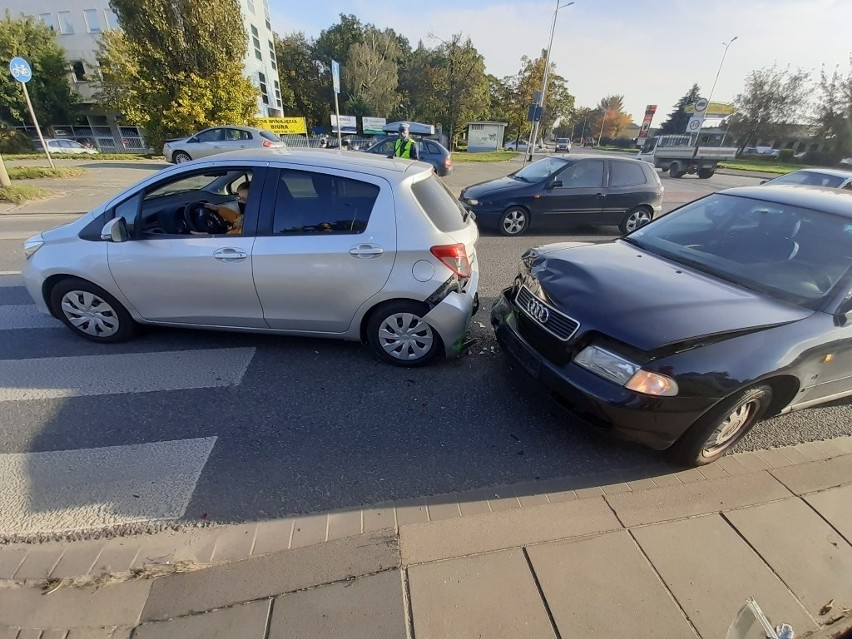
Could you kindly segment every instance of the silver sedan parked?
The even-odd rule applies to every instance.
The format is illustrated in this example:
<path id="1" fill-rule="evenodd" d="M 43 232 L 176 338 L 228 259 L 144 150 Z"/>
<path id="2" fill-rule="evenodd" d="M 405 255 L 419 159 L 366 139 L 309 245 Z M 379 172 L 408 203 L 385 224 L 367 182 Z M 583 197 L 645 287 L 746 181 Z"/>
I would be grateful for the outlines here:
<path id="1" fill-rule="evenodd" d="M 104 344 L 130 339 L 139 324 L 147 324 L 338 338 L 365 342 L 380 359 L 396 365 L 418 366 L 440 355 L 455 356 L 463 350 L 468 323 L 478 304 L 479 267 L 475 247 L 479 235 L 472 215 L 454 198 L 428 164 L 409 160 L 379 158 L 366 154 L 282 149 L 270 152 L 238 152 L 172 167 L 139 183 L 70 224 L 36 235 L 25 242 L 26 263 L 21 275 L 40 312 L 55 316 L 77 335 Z"/>
<path id="2" fill-rule="evenodd" d="M 221 153 L 245 149 L 260 148 L 279 148 L 285 146 L 279 137 L 271 131 L 251 127 L 237 126 L 219 126 L 203 130 L 190 137 L 166 140 L 163 150 L 163 154 L 167 161 L 177 164 Z"/>

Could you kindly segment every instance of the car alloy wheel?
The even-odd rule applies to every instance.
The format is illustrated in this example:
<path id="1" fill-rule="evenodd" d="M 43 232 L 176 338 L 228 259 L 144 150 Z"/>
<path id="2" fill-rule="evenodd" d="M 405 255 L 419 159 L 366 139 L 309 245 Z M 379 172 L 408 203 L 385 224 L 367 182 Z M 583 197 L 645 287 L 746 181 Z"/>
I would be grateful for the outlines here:
<path id="1" fill-rule="evenodd" d="M 174 162 L 177 164 L 188 162 L 192 159 L 187 153 L 183 152 L 178 152 L 174 154 Z"/>
<path id="2" fill-rule="evenodd" d="M 382 360 L 400 366 L 419 366 L 429 361 L 442 350 L 441 338 L 423 318 L 427 307 L 423 304 L 408 300 L 400 300 L 386 303 L 375 310 L 371 315 L 367 329 L 368 341 L 374 353 Z"/>
<path id="3" fill-rule="evenodd" d="M 624 219 L 620 227 L 623 234 L 629 233 L 649 223 L 652 219 L 652 213 L 647 209 L 642 207 L 631 210 Z"/>
<path id="4" fill-rule="evenodd" d="M 499 229 L 502 235 L 511 236 L 521 235 L 527 228 L 529 221 L 529 215 L 525 209 L 518 207 L 513 207 L 504 212 L 500 220 Z"/>

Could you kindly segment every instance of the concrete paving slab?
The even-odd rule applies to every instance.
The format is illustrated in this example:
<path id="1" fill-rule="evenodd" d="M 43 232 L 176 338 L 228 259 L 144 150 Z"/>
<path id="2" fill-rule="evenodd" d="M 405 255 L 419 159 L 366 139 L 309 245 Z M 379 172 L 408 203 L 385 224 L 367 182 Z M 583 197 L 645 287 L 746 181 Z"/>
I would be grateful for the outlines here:
<path id="1" fill-rule="evenodd" d="M 257 528 L 257 524 L 244 524 L 246 525 L 228 526 L 217 535 L 211 561 L 216 562 L 232 561 L 244 559 L 250 556 L 254 542 Z"/>
<path id="2" fill-rule="evenodd" d="M 375 532 L 386 529 L 396 529 L 395 509 L 392 503 L 376 504 L 371 507 L 363 509 L 363 530 L 365 533 L 370 532 Z"/>
<path id="3" fill-rule="evenodd" d="M 155 581 L 143 613 L 143 621 L 156 621 L 205 611 L 290 592 L 398 567 L 400 562 L 397 542 L 394 534 L 373 533 L 258 557 L 191 572 L 171 575 Z"/>
<path id="4" fill-rule="evenodd" d="M 763 450 L 755 451 L 755 454 L 771 468 L 779 468 L 791 465 L 791 462 L 779 452 L 776 450 L 768 449 L 770 450 Z"/>
<path id="5" fill-rule="evenodd" d="M 804 442 L 796 445 L 796 449 L 803 453 L 807 457 L 814 461 L 819 461 L 831 458 L 831 454 L 821 446 L 819 442 L 813 442 Z"/>
<path id="6" fill-rule="evenodd" d="M 796 497 L 787 500 L 726 513 L 726 517 L 754 549 L 785 583 L 814 618 L 818 618 L 820 609 L 830 600 L 834 600 L 835 611 L 824 618 L 823 622 L 844 608 L 852 608 L 852 546 L 845 540 L 805 503 Z M 852 500 L 848 504 L 852 512 Z"/>
<path id="7" fill-rule="evenodd" d="M 547 494 L 548 499 L 552 504 L 576 501 L 579 499 L 575 491 L 571 490 L 566 491 L 552 492 Z"/>
<path id="8" fill-rule="evenodd" d="M 328 531 L 328 541 L 339 539 L 361 534 L 362 530 L 362 515 L 360 510 L 348 510 L 329 514 Z"/>
<path id="9" fill-rule="evenodd" d="M 696 469 L 705 479 L 715 479 L 730 476 L 722 467 L 715 463 L 712 463 Z"/>
<path id="10" fill-rule="evenodd" d="M 433 561 L 583 535 L 622 528 L 611 510 L 602 499 L 589 499 L 507 511 L 401 527 L 400 532 L 400 547 L 404 565 Z"/>
<path id="11" fill-rule="evenodd" d="M 852 455 L 846 455 L 841 457 L 801 464 L 773 470 L 772 474 L 777 478 L 793 492 L 800 495 L 852 483 Z"/>
<path id="12" fill-rule="evenodd" d="M 793 464 L 798 464 L 810 462 L 810 459 L 806 457 L 801 453 L 795 449 L 795 446 L 785 446 L 775 450 Z"/>
<path id="13" fill-rule="evenodd" d="M 754 452 L 739 453 L 736 456 L 737 461 L 739 462 L 750 471 L 761 471 L 770 468 L 769 464 L 762 459 Z"/>
<path id="14" fill-rule="evenodd" d="M 462 516 L 459 504 L 451 498 L 440 498 L 438 499 L 427 499 L 427 506 L 430 521 L 439 521 L 445 519 L 450 519 Z"/>
<path id="15" fill-rule="evenodd" d="M 284 519 L 258 523 L 256 534 L 254 547 L 252 553 L 254 555 L 261 555 L 280 551 L 288 549 L 293 532 L 294 519 Z"/>
<path id="16" fill-rule="evenodd" d="M 0 639 L 17 639 L 19 632 L 19 628 L 7 627 L 0 627 Z"/>
<path id="17" fill-rule="evenodd" d="M 60 629 L 49 629 L 41 632 L 40 638 L 37 635 L 37 639 L 63 639 L 67 639 L 68 631 Z M 19 639 L 23 639 L 20 636 L 19 634 Z"/>
<path id="18" fill-rule="evenodd" d="M 457 494 L 456 498 L 463 516 L 468 516 L 473 515 L 484 514 L 492 512 L 488 500 L 487 492 L 483 489 L 478 489 Z"/>
<path id="19" fill-rule="evenodd" d="M 521 548 L 502 552 L 410 567 L 408 571 L 414 635 L 418 639 L 469 639 L 487 637 L 491 639 L 541 639 L 555 636 L 544 606 Z"/>
<path id="20" fill-rule="evenodd" d="M 627 531 L 619 531 L 591 538 L 531 546 L 527 551 L 547 602 L 562 637 L 616 637 L 629 635 L 633 639 L 644 637 L 651 639 L 679 639 L 696 636 L 683 614 Z"/>
<path id="21" fill-rule="evenodd" d="M 105 542 L 102 550 L 92 569 L 92 574 L 111 573 L 123 572 L 129 570 L 135 561 L 141 549 L 141 541 L 136 538 L 125 539 L 121 538 L 116 538 Z"/>
<path id="22" fill-rule="evenodd" d="M 317 515 L 309 515 L 297 518 L 294 523 L 293 533 L 290 545 L 290 549 L 300 548 L 323 543 L 327 540 L 328 520 L 327 514 L 319 514 Z"/>
<path id="23" fill-rule="evenodd" d="M 50 574 L 58 563 L 67 547 L 63 544 L 46 544 L 44 545 L 33 545 L 26 557 L 13 577 L 16 579 L 22 580 L 29 579 L 44 579 L 48 578 Z"/>
<path id="24" fill-rule="evenodd" d="M 117 626 L 131 626 L 137 624 L 152 584 L 149 580 L 137 580 L 104 586 L 98 589 L 67 587 L 60 588 L 49 595 L 44 595 L 42 590 L 37 586 L 5 589 L 0 600 L 0 625 L 34 628 L 55 628 Z"/>
<path id="25" fill-rule="evenodd" d="M 97 540 L 93 541 L 79 541 L 68 545 L 64 553 L 50 575 L 54 578 L 70 578 L 84 576 L 90 572 L 104 547 L 104 540 Z"/>
<path id="26" fill-rule="evenodd" d="M 756 473 L 745 482 L 739 477 L 729 477 L 702 481 L 679 486 L 666 487 L 634 493 L 609 496 L 607 500 L 625 526 L 629 527 L 731 509 L 789 497 L 789 490 L 767 473 Z"/>
<path id="27" fill-rule="evenodd" d="M 657 485 L 652 478 L 646 478 L 644 479 L 635 480 L 627 482 L 629 487 L 630 487 L 631 491 L 635 491 L 651 489 L 657 487 Z"/>
<path id="28" fill-rule="evenodd" d="M 705 480 L 706 479 L 696 468 L 691 468 L 680 472 L 679 471 L 676 475 L 680 481 L 684 484 L 688 484 Z"/>
<path id="29" fill-rule="evenodd" d="M 737 457 L 732 455 L 727 455 L 718 460 L 714 465 L 717 465 L 727 472 L 731 476 L 744 474 L 752 472 L 741 463 L 740 463 Z"/>
<path id="30" fill-rule="evenodd" d="M 847 542 L 852 543 L 852 484 L 820 492 L 807 495 L 803 498 L 825 519 L 846 538 Z"/>
<path id="31" fill-rule="evenodd" d="M 271 600 L 264 600 L 217 610 L 200 615 L 196 615 L 142 625 L 135 629 L 134 639 L 231 639 L 237 637 L 241 639 L 264 639 L 265 635 Z"/>
<path id="32" fill-rule="evenodd" d="M 21 628 L 17 636 L 17 639 L 40 639 L 43 632 L 39 629 L 27 628 Z"/>
<path id="33" fill-rule="evenodd" d="M 327 638 L 366 639 L 396 639 L 406 637 L 406 627 L 400 570 L 390 570 L 378 574 L 358 578 L 354 580 L 281 596 L 275 599 L 268 639 L 323 639 Z"/>
<path id="34" fill-rule="evenodd" d="M 402 501 L 395 504 L 397 525 L 400 526 L 417 523 L 424 523 L 429 521 L 428 517 L 425 498 L 417 498 L 412 500 Z"/>
<path id="35" fill-rule="evenodd" d="M 120 639 L 121 635 L 121 631 L 113 628 L 76 628 L 70 630 L 67 639 Z M 124 636 L 129 638 L 129 631 Z"/>
<path id="36" fill-rule="evenodd" d="M 28 547 L 10 547 L 0 547 L 0 579 L 11 579 L 24 561 L 30 548 Z"/>
<path id="37" fill-rule="evenodd" d="M 798 635 L 816 629 L 816 625 L 801 605 L 758 556 L 718 514 L 633 529 L 632 533 L 666 584 L 701 636 L 707 639 L 723 637 L 737 612 L 751 595 L 765 612 L 774 623 L 789 622 Z"/>

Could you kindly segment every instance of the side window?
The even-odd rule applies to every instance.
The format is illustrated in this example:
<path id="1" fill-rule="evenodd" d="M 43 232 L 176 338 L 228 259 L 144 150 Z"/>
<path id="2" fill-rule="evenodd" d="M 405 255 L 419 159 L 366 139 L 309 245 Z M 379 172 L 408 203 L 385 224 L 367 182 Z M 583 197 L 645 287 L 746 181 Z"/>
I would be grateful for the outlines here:
<path id="1" fill-rule="evenodd" d="M 224 137 L 225 141 L 237 141 L 248 140 L 252 139 L 251 133 L 238 129 L 229 128 L 225 130 L 225 135 Z"/>
<path id="2" fill-rule="evenodd" d="M 357 180 L 319 173 L 286 169 L 281 171 L 276 196 L 273 229 L 273 234 L 308 234 L 319 233 L 342 234 L 359 234 L 365 230 L 380 190 L 378 186 Z"/>
<path id="3" fill-rule="evenodd" d="M 200 142 L 214 142 L 223 140 L 222 139 L 224 129 L 220 128 L 216 128 L 207 130 L 200 133 L 195 137 Z"/>
<path id="4" fill-rule="evenodd" d="M 558 178 L 562 181 L 563 188 L 591 188 L 603 186 L 604 164 L 603 160 L 589 160 L 587 161 L 580 161 L 573 164 L 560 173 Z"/>
<path id="5" fill-rule="evenodd" d="M 140 202 L 142 195 L 140 193 L 127 200 L 119 204 L 113 209 L 113 218 L 123 218 L 125 222 L 130 237 L 134 236 L 136 229 L 135 223 Z"/>
<path id="6" fill-rule="evenodd" d="M 642 185 L 646 182 L 645 175 L 640 165 L 629 162 L 611 161 L 610 168 L 611 166 L 610 186 L 615 187 Z"/>
<path id="7" fill-rule="evenodd" d="M 439 152 L 438 147 L 431 142 L 423 141 L 422 143 L 423 147 L 423 151 L 430 154 L 438 154 Z"/>

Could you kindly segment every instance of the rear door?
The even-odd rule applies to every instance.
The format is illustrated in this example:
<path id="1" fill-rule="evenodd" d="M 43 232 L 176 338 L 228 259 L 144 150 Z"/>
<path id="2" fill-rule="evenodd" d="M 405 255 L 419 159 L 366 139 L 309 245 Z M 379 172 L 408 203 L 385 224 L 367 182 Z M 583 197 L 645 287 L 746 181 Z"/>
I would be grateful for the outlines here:
<path id="1" fill-rule="evenodd" d="M 255 283 L 266 321 L 271 328 L 299 332 L 338 334 L 347 332 L 359 307 L 382 289 L 389 278 L 396 254 L 396 225 L 394 201 L 391 185 L 382 178 L 358 173 L 310 167 L 295 166 L 272 169 L 264 193 L 263 211 L 266 217 L 261 223 L 252 253 Z"/>
<path id="2" fill-rule="evenodd" d="M 605 203 L 600 220 L 601 224 L 617 224 L 621 222 L 626 212 L 642 204 L 647 204 L 652 197 L 652 192 L 656 186 L 652 187 L 649 183 L 643 167 L 637 162 L 608 159 L 609 169 L 608 185 Z"/>

